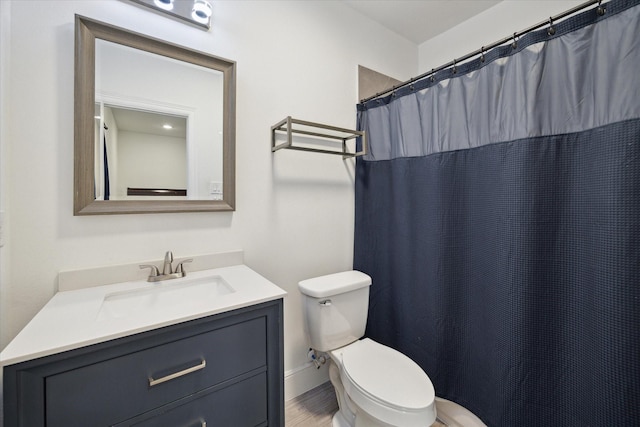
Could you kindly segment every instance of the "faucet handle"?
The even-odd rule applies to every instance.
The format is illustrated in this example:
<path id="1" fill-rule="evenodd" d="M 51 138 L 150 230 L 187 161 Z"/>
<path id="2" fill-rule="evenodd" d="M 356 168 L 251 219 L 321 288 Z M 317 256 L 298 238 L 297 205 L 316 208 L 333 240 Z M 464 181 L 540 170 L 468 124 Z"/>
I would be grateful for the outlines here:
<path id="1" fill-rule="evenodd" d="M 175 271 L 175 273 L 186 275 L 186 273 L 184 270 L 183 264 L 185 263 L 189 263 L 193 261 L 193 259 L 187 259 L 180 261 L 177 265 Z"/>
<path id="2" fill-rule="evenodd" d="M 159 270 L 157 266 L 153 265 L 139 265 L 139 267 L 140 269 L 149 268 L 151 269 L 150 273 L 149 278 L 159 276 Z"/>

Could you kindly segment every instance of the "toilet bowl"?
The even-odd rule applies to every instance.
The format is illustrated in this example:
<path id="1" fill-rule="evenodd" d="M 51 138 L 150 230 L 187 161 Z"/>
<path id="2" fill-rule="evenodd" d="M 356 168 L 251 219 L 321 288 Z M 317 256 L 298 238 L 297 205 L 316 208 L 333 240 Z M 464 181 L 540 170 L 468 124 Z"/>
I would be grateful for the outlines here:
<path id="1" fill-rule="evenodd" d="M 349 399 L 352 403 L 344 402 L 353 414 L 354 423 L 348 425 L 422 427 L 431 426 L 436 419 L 435 390 L 428 376 L 415 362 L 400 352 L 366 338 L 330 352 L 331 360 L 330 370 L 337 370 L 338 374 L 330 375 L 333 386 L 338 390 L 341 386 L 344 394 L 343 399 Z M 341 427 L 341 424 L 334 422 L 334 427 Z"/>
<path id="2" fill-rule="evenodd" d="M 435 390 L 427 374 L 411 359 L 398 351 L 367 338 L 363 339 L 368 310 L 368 297 L 371 278 L 362 272 L 349 271 L 301 281 L 298 285 L 304 300 L 305 323 L 312 348 L 329 356 L 329 375 L 338 399 L 339 410 L 333 417 L 333 427 L 429 427 L 436 421 Z"/>

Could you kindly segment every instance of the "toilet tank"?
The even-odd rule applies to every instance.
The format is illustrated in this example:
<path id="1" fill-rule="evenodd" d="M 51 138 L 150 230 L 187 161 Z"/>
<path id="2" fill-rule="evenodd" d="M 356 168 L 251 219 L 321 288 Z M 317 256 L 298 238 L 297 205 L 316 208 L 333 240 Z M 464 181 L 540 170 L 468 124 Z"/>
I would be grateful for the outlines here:
<path id="1" fill-rule="evenodd" d="M 339 273 L 318 277 L 299 282 L 299 289 L 303 295 L 303 306 L 306 330 L 312 348 L 319 351 L 328 351 L 339 348 L 357 340 L 364 335 L 368 312 L 370 276 L 358 271 L 348 271 Z"/>

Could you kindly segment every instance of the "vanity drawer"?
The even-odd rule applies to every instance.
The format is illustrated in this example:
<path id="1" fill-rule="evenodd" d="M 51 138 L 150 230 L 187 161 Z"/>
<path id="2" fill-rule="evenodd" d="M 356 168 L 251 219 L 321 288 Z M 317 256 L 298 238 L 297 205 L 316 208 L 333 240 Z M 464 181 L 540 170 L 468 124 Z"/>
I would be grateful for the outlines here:
<path id="1" fill-rule="evenodd" d="M 46 426 L 85 426 L 112 425 L 228 380 L 254 369 L 265 367 L 267 363 L 266 317 L 260 317 L 235 324 L 80 368 L 50 376 L 45 379 L 46 413 Z"/>
<path id="2" fill-rule="evenodd" d="M 265 372 L 217 391 L 209 393 L 181 405 L 164 410 L 160 409 L 154 414 L 147 417 L 143 420 L 139 418 L 120 424 L 116 427 L 132 426 L 141 427 L 174 427 L 178 426 L 191 427 L 214 427 L 218 426 L 225 427 L 253 427 L 267 424 L 267 380 Z"/>

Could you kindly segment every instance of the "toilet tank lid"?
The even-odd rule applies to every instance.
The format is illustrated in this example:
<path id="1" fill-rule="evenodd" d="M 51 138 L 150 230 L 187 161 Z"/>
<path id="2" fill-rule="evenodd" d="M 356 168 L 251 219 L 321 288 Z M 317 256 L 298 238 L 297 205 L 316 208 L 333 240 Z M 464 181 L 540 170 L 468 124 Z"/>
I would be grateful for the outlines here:
<path id="1" fill-rule="evenodd" d="M 371 285 L 371 278 L 366 274 L 356 270 L 352 270 L 318 277 L 305 280 L 299 282 L 299 290 L 304 294 L 312 297 L 321 298 L 327 297 L 351 291 Z"/>

